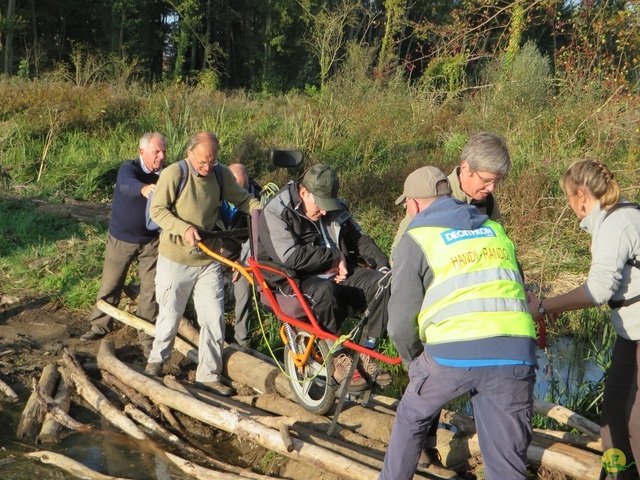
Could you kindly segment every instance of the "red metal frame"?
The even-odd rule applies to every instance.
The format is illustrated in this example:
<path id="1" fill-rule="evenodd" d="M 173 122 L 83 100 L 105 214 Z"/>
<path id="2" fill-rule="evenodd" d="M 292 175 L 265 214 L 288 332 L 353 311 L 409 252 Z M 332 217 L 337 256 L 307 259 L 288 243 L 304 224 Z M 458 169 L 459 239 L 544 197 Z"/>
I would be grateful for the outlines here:
<path id="1" fill-rule="evenodd" d="M 302 293 L 294 279 L 287 276 L 283 271 L 276 268 L 261 264 L 253 258 L 249 257 L 248 261 L 250 269 L 259 285 L 261 292 L 265 294 L 270 307 L 278 319 L 300 329 L 304 330 L 323 340 L 329 340 L 338 341 L 339 336 L 331 333 L 323 329 L 318 323 L 314 314 L 308 305 Z M 281 276 L 286 279 L 303 309 L 306 315 L 306 319 L 295 318 L 285 314 L 281 309 L 275 296 L 269 287 L 263 276 L 263 271 L 271 272 Z M 342 344 L 351 349 L 367 355 L 389 364 L 397 364 L 401 363 L 401 357 L 390 357 L 381 353 L 368 349 L 350 340 L 346 340 Z"/>
<path id="2" fill-rule="evenodd" d="M 262 264 L 252 257 L 248 258 L 248 268 L 237 262 L 228 259 L 212 251 L 200 242 L 198 246 L 204 253 L 222 263 L 240 272 L 254 286 L 258 285 L 257 289 L 265 295 L 270 307 L 278 319 L 295 327 L 308 332 L 323 340 L 339 341 L 339 336 L 324 330 L 319 324 L 314 314 L 307 303 L 295 280 L 287 276 L 285 272 L 276 268 Z M 274 294 L 265 280 L 262 271 L 267 271 L 279 275 L 286 279 L 303 309 L 306 315 L 306 319 L 295 318 L 285 314 L 282 310 Z M 401 357 L 391 357 L 369 349 L 350 340 L 345 340 L 343 346 L 370 356 L 385 363 L 396 365 L 401 363 Z"/>

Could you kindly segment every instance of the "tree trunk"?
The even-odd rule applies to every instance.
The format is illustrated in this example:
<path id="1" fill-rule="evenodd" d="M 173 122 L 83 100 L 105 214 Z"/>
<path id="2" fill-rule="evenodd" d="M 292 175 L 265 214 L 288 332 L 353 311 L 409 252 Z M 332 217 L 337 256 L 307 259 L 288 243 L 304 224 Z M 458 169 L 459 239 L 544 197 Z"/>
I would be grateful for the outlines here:
<path id="1" fill-rule="evenodd" d="M 7 23 L 4 49 L 5 53 L 4 60 L 4 74 L 8 76 L 12 75 L 13 51 L 13 41 L 15 26 L 15 12 L 16 0 L 8 0 L 7 8 L 6 25 Z"/>
<path id="2" fill-rule="evenodd" d="M 38 400 L 36 389 L 34 389 L 23 411 L 17 430 L 17 439 L 32 438 L 36 436 L 44 419 L 45 413 L 45 409 Z M 44 389 L 49 396 L 55 389 L 60 375 L 55 365 L 49 364 L 44 369 L 41 377 L 39 383 Z"/>
<path id="3" fill-rule="evenodd" d="M 146 440 L 147 436 L 127 417 L 114 406 L 91 382 L 69 350 L 65 349 L 63 353 L 63 359 L 69 369 L 70 377 L 75 385 L 78 395 L 84 399 L 89 405 L 93 409 L 100 414 L 110 423 L 134 438 L 140 440 Z"/>
<path id="4" fill-rule="evenodd" d="M 129 480 L 124 478 L 108 476 L 95 471 L 72 459 L 64 455 L 48 451 L 36 451 L 38 452 L 26 453 L 24 456 L 37 459 L 44 463 L 54 465 L 68 472 L 76 478 L 91 480 Z"/>
<path id="5" fill-rule="evenodd" d="M 88 427 L 72 419 L 68 414 L 71 401 L 70 380 L 66 369 L 62 368 L 60 371 L 61 377 L 57 389 L 55 398 L 51 398 L 44 389 L 39 385 L 35 385 L 39 400 L 45 408 L 47 412 L 42 428 L 38 436 L 37 441 L 43 443 L 53 443 L 59 441 L 62 425 L 75 430 Z"/>

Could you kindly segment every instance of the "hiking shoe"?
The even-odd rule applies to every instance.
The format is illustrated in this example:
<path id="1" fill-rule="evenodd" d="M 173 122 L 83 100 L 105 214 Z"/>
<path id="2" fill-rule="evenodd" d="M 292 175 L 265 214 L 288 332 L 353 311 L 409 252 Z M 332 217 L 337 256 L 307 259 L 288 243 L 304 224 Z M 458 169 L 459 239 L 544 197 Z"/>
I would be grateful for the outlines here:
<path id="1" fill-rule="evenodd" d="M 365 354 L 361 354 L 361 367 L 366 377 L 380 386 L 387 386 L 391 384 L 393 380 L 391 374 L 380 367 L 374 358 Z"/>
<path id="2" fill-rule="evenodd" d="M 92 330 L 91 330 L 81 336 L 80 340 L 85 342 L 88 341 L 98 340 L 99 339 L 106 335 L 106 333 L 99 333 Z"/>
<path id="3" fill-rule="evenodd" d="M 343 353 L 333 358 L 334 364 L 334 372 L 333 377 L 340 385 L 347 377 L 351 368 L 353 361 L 351 357 Z M 348 387 L 348 391 L 363 391 L 367 386 L 367 381 L 365 380 L 357 369 L 354 372 Z"/>
<path id="4" fill-rule="evenodd" d="M 430 468 L 443 469 L 445 468 L 441 461 L 439 452 L 438 452 L 437 448 L 424 448 L 421 453 L 419 461 L 419 467 L 426 468 Z"/>
<path id="5" fill-rule="evenodd" d="M 145 368 L 145 373 L 152 376 L 156 376 L 156 377 L 161 375 L 162 371 L 163 364 L 161 363 L 148 363 Z"/>
<path id="6" fill-rule="evenodd" d="M 195 387 L 223 396 L 231 396 L 234 392 L 233 388 L 226 385 L 220 381 L 216 381 L 202 382 L 196 381 L 194 384 Z"/>

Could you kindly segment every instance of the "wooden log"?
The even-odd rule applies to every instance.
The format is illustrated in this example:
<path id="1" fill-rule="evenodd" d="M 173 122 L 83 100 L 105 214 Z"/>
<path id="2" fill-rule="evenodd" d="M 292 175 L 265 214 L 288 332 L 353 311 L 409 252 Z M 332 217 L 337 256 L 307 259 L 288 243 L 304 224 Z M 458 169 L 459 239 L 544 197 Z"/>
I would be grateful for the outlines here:
<path id="1" fill-rule="evenodd" d="M 41 403 L 44 400 L 47 412 L 40 432 L 37 438 L 37 442 L 42 443 L 53 443 L 60 440 L 61 432 L 63 426 L 73 429 L 78 426 L 85 426 L 68 415 L 71 401 L 71 397 L 70 380 L 66 368 L 59 368 L 60 377 L 56 391 L 55 397 L 51 399 L 52 403 L 45 397 L 46 392 L 40 385 L 35 385 L 37 388 L 38 398 Z"/>
<path id="2" fill-rule="evenodd" d="M 177 466 L 183 471 L 194 478 L 201 480 L 230 480 L 245 479 L 250 478 L 240 475 L 221 472 L 207 469 L 170 453 L 166 452 L 166 456 Z"/>
<path id="3" fill-rule="evenodd" d="M 22 414 L 17 430 L 17 439 L 34 438 L 40 430 L 46 412 L 38 400 L 36 391 L 34 390 L 29 399 Z M 43 370 L 39 383 L 49 395 L 53 392 L 59 379 L 59 373 L 55 365 L 49 364 Z"/>
<path id="4" fill-rule="evenodd" d="M 297 431 L 301 425 L 320 434 L 326 436 L 329 442 L 338 443 L 339 441 L 353 445 L 361 446 L 367 449 L 369 455 L 376 455 L 381 458 L 386 450 L 387 444 L 364 436 L 356 432 L 337 424 L 333 438 L 327 435 L 331 422 L 329 418 L 312 414 L 296 403 L 273 394 L 262 394 L 253 396 L 237 396 L 233 399 L 253 406 L 261 410 L 275 414 L 295 420 L 296 423 L 292 423 L 291 428 Z"/>
<path id="5" fill-rule="evenodd" d="M 345 458 L 299 440 L 294 440 L 294 452 L 288 452 L 283 446 L 278 432 L 236 412 L 223 410 L 206 404 L 181 393 L 167 388 L 128 367 L 115 357 L 113 343 L 108 340 L 102 340 L 97 358 L 99 366 L 113 374 L 157 403 L 163 403 L 209 425 L 233 433 L 246 440 L 252 441 L 270 450 L 314 467 L 336 475 L 343 479 L 364 480 L 376 480 L 379 472 L 369 467 L 355 463 Z"/>
<path id="6" fill-rule="evenodd" d="M 19 401 L 19 397 L 18 396 L 12 388 L 4 382 L 5 381 L 0 380 L 0 391 L 7 397 L 7 401 L 14 403 Z"/>
<path id="7" fill-rule="evenodd" d="M 601 453 L 603 452 L 602 440 L 593 440 L 586 436 L 560 431 L 541 429 L 534 429 L 534 435 L 544 438 L 557 441 L 582 448 L 584 448 Z"/>
<path id="8" fill-rule="evenodd" d="M 594 440 L 600 440 L 600 428 L 597 424 L 574 412 L 560 405 L 536 399 L 534 399 L 534 413 L 543 414 L 563 424 L 576 429 L 588 436 Z"/>
<path id="9" fill-rule="evenodd" d="M 74 460 L 64 455 L 48 451 L 39 451 L 24 454 L 27 457 L 37 459 L 44 463 L 54 465 L 70 473 L 75 478 L 91 480 L 129 480 L 119 477 L 114 477 L 102 474 L 93 470 Z"/>
<path id="10" fill-rule="evenodd" d="M 187 318 L 183 316 L 180 321 L 178 333 L 181 336 L 187 341 L 197 348 L 199 341 L 199 333 Z M 140 291 L 140 286 L 128 284 L 123 288 L 123 292 L 133 301 L 137 301 Z"/>
<path id="11" fill-rule="evenodd" d="M 139 318 L 134 315 L 114 307 L 103 300 L 99 300 L 96 304 L 100 310 L 117 320 L 138 330 L 142 330 L 150 335 L 155 336 L 155 325 Z M 196 348 L 177 336 L 173 348 L 182 354 L 191 361 L 198 364 L 198 352 Z"/>
<path id="12" fill-rule="evenodd" d="M 349 443 L 329 436 L 325 433 L 323 433 L 296 423 L 293 418 L 264 416 L 253 417 L 256 421 L 275 428 L 280 428 L 284 425 L 295 434 L 295 437 L 339 454 L 345 457 L 373 467 L 381 470 L 384 457 L 385 448 L 378 450 L 367 448 L 360 444 Z"/>
<path id="13" fill-rule="evenodd" d="M 276 377 L 281 374 L 279 368 L 265 362 L 237 349 L 228 347 L 224 349 L 223 354 L 224 369 L 223 374 L 227 377 L 249 386 L 261 393 L 277 393 L 277 388 L 275 382 Z"/>
<path id="14" fill-rule="evenodd" d="M 110 423 L 134 438 L 142 441 L 148 438 L 136 425 L 136 424 L 123 414 L 93 385 L 71 352 L 65 348 L 63 352 L 63 360 L 69 371 L 70 377 L 74 384 L 78 393 L 89 405 L 93 409 L 101 415 Z"/>
<path id="15" fill-rule="evenodd" d="M 189 396 L 193 396 L 186 386 L 177 381 L 175 377 L 171 375 L 167 375 L 163 377 L 163 382 L 165 386 L 174 390 L 179 391 Z"/>
<path id="16" fill-rule="evenodd" d="M 87 431 L 92 429 L 92 427 L 77 421 L 67 414 L 67 412 L 62 409 L 51 396 L 47 394 L 43 387 L 40 385 L 33 379 L 33 387 L 36 392 L 38 400 L 47 412 L 58 425 L 63 425 L 72 430 L 81 431 Z"/>
<path id="17" fill-rule="evenodd" d="M 199 344 L 199 332 L 192 324 L 189 320 L 184 317 L 182 317 L 179 324 L 178 331 L 178 335 L 179 335 L 194 346 L 194 347 L 198 348 Z"/>
<path id="18" fill-rule="evenodd" d="M 104 371 L 101 371 L 101 376 L 105 382 L 122 393 L 131 402 L 139 407 L 145 412 L 150 415 L 157 413 L 157 407 L 153 406 L 148 400 L 148 399 L 135 390 L 130 387 L 108 372 Z"/>
<path id="19" fill-rule="evenodd" d="M 602 465 L 602 459 L 601 455 L 560 443 L 554 440 L 545 439 L 535 436 L 527 452 L 527 458 L 533 465 L 537 466 L 541 465 L 560 472 L 577 479 L 584 480 L 596 480 L 599 478 Z"/>
<path id="20" fill-rule="evenodd" d="M 184 451 L 200 459 L 221 470 L 233 473 L 240 475 L 244 478 L 250 478 L 258 480 L 262 480 L 270 478 L 256 473 L 249 470 L 231 465 L 216 459 L 189 444 L 177 436 L 167 430 L 143 412 L 129 404 L 125 408 L 125 413 L 138 423 L 151 431 L 155 434 Z"/>

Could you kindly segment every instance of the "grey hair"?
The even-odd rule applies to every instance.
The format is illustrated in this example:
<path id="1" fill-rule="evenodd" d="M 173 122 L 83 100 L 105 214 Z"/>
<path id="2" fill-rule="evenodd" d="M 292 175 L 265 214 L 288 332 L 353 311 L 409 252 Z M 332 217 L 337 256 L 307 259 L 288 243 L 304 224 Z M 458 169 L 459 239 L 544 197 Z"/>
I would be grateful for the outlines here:
<path id="1" fill-rule="evenodd" d="M 480 132 L 471 137 L 463 149 L 461 156 L 461 161 L 467 161 L 472 172 L 475 171 L 483 171 L 496 174 L 508 175 L 511 166 L 511 162 L 509 152 L 506 144 L 503 138 L 495 134 L 484 132 Z"/>
<path id="2" fill-rule="evenodd" d="M 202 144 L 211 144 L 215 147 L 216 151 L 219 151 L 219 141 L 215 134 L 208 132 L 204 131 L 193 135 L 189 138 L 189 140 L 187 147 L 187 151 L 192 151 L 197 145 Z"/>
<path id="3" fill-rule="evenodd" d="M 149 143 L 152 139 L 156 137 L 160 139 L 166 144 L 166 140 L 162 134 L 156 131 L 157 132 L 148 132 L 144 134 L 141 138 L 139 142 L 139 148 L 141 149 L 145 149 L 147 148 Z"/>

